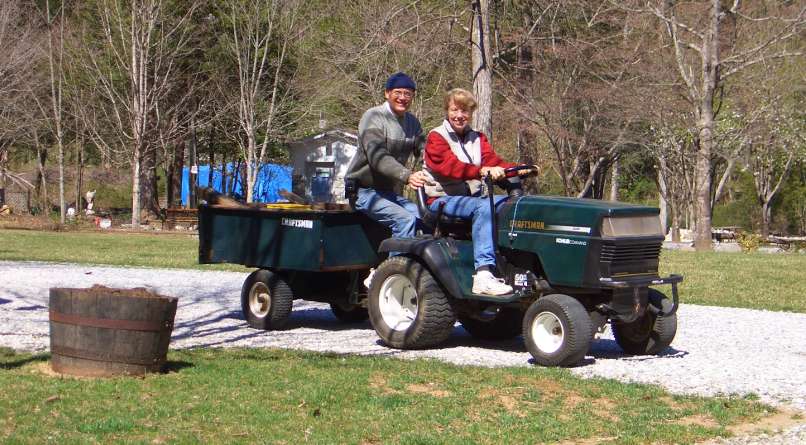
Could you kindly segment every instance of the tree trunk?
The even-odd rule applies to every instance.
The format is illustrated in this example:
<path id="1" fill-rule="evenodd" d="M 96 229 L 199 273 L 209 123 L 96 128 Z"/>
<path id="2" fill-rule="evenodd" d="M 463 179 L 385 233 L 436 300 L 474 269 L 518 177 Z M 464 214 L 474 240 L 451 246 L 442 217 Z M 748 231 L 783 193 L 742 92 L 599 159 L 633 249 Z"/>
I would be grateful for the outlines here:
<path id="1" fill-rule="evenodd" d="M 198 169 L 197 162 L 197 136 L 195 122 L 195 118 L 191 122 L 191 136 L 189 148 L 189 163 L 190 167 L 189 172 L 189 191 L 188 208 L 197 208 L 196 196 L 197 178 Z M 195 168 L 197 172 L 193 172 Z"/>
<path id="2" fill-rule="evenodd" d="M 673 242 L 679 243 L 681 241 L 680 230 L 680 210 L 678 206 L 672 206 L 672 229 L 671 227 L 672 235 L 671 237 Z"/>
<path id="3" fill-rule="evenodd" d="M 168 203 L 168 207 L 172 208 L 181 207 L 181 197 L 183 173 L 185 150 L 185 146 L 184 142 L 180 142 L 175 145 L 173 159 L 169 165 L 170 173 L 168 178 L 169 184 L 167 189 Z"/>
<path id="4" fill-rule="evenodd" d="M 76 141 L 76 169 L 75 192 L 75 204 L 77 212 L 85 208 L 82 202 L 82 197 L 81 190 L 83 187 L 83 178 L 84 156 L 84 150 L 83 141 Z"/>
<path id="5" fill-rule="evenodd" d="M 140 182 L 141 176 L 140 172 L 141 166 L 141 151 L 137 141 L 134 145 L 132 156 L 132 217 L 131 224 L 133 229 L 139 229 L 140 225 L 140 192 L 141 186 Z"/>
<path id="6" fill-rule="evenodd" d="M 611 175 L 609 201 L 618 201 L 619 197 L 619 188 L 620 176 L 619 161 L 617 158 L 613 160 Z"/>
<path id="7" fill-rule="evenodd" d="M 473 128 L 487 135 L 488 139 L 492 142 L 492 62 L 490 42 L 489 9 L 489 0 L 474 0 L 472 6 L 474 12 L 471 41 L 471 49 L 473 89 L 478 105 L 473 117 Z"/>
<path id="8" fill-rule="evenodd" d="M 152 220 L 158 218 L 160 213 L 158 197 L 157 176 L 157 150 L 153 148 L 149 148 L 143 155 L 141 166 L 141 191 L 140 195 L 141 209 L 141 219 Z"/>
<path id="9" fill-rule="evenodd" d="M 770 201 L 765 200 L 762 204 L 762 215 L 761 234 L 763 239 L 767 239 L 769 237 L 771 217 L 771 210 Z"/>

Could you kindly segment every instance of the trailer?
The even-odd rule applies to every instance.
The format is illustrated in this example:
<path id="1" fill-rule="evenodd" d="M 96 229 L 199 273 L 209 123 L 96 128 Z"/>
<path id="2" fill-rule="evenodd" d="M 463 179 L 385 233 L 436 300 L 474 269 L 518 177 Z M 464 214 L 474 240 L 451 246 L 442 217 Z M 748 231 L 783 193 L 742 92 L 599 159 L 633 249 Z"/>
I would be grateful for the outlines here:
<path id="1" fill-rule="evenodd" d="M 248 276 L 242 287 L 241 300 L 244 317 L 251 327 L 268 330 L 282 329 L 290 315 L 293 299 L 301 299 L 329 303 L 335 316 L 346 323 L 367 320 L 366 290 L 361 283 L 371 269 L 384 260 L 387 255 L 379 253 L 380 242 L 390 236 L 388 229 L 346 206 L 318 208 L 309 205 L 289 204 L 246 206 L 203 204 L 199 208 L 199 264 L 222 263 L 238 264 L 257 269 Z"/>

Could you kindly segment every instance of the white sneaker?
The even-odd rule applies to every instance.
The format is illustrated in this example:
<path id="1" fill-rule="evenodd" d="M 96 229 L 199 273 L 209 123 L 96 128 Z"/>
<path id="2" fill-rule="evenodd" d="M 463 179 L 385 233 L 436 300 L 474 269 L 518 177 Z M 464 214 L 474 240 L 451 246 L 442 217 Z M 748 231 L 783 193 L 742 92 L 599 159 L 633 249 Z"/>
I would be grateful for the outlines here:
<path id="1" fill-rule="evenodd" d="M 503 279 L 496 278 L 490 271 L 484 270 L 476 273 L 473 277 L 472 293 L 476 294 L 496 296 L 512 293 L 514 288 L 504 283 Z"/>
<path id="2" fill-rule="evenodd" d="M 375 268 L 371 268 L 368 275 L 363 281 L 364 286 L 368 289 L 369 289 L 370 285 L 375 272 Z"/>

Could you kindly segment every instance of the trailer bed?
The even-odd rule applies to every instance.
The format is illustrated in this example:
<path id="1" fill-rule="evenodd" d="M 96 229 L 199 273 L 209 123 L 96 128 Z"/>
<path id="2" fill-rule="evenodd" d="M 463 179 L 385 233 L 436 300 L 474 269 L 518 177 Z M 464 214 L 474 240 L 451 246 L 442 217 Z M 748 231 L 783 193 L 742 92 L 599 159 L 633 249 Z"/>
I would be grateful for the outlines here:
<path id="1" fill-rule="evenodd" d="M 199 262 L 204 264 L 215 263 L 230 263 L 265 269 L 321 272 L 359 270 L 375 266 L 382 260 L 377 252 L 380 242 L 389 236 L 388 230 L 362 213 L 351 210 L 277 209 L 254 207 L 233 207 L 210 205 L 200 205 L 199 210 Z"/>

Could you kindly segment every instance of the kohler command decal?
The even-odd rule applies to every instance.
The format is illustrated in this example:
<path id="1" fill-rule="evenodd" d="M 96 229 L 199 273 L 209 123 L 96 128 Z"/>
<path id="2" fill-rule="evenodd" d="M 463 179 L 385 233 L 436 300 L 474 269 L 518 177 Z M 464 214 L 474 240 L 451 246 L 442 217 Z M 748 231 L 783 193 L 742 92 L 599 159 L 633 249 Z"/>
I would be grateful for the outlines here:
<path id="1" fill-rule="evenodd" d="M 298 228 L 313 229 L 313 221 L 311 220 L 292 219 L 288 218 L 282 218 L 281 225 L 286 226 Z"/>
<path id="2" fill-rule="evenodd" d="M 588 242 L 584 241 L 576 240 L 565 238 L 556 238 L 556 243 L 561 244 L 586 246 Z"/>

